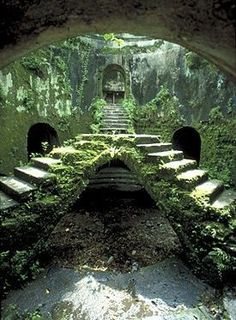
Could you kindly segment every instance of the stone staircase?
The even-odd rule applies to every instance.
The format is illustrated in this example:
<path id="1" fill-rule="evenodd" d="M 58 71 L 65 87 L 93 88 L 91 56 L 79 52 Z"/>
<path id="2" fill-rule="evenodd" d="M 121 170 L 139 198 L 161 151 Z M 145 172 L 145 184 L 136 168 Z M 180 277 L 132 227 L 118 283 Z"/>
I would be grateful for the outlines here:
<path id="1" fill-rule="evenodd" d="M 6 176 L 0 177 L 0 209 L 5 210 L 16 206 L 23 202 L 28 200 L 31 195 L 36 191 L 39 186 L 47 186 L 55 182 L 56 176 L 48 171 L 51 166 L 60 164 L 61 160 L 51 158 L 47 157 L 41 157 L 39 158 L 33 158 L 31 165 L 22 167 L 16 167 L 14 170 L 14 175 L 10 176 Z"/>
<path id="2" fill-rule="evenodd" d="M 129 170 L 123 167 L 119 166 L 112 166 L 101 169 L 91 180 L 90 178 L 89 182 L 88 187 L 87 185 L 88 190 L 113 190 L 125 192 L 133 192 L 142 190 L 143 188 L 139 183 L 137 179 L 133 173 Z"/>
<path id="3" fill-rule="evenodd" d="M 65 154 L 73 154 L 77 152 L 75 148 L 71 146 L 59 147 L 54 149 L 51 153 L 51 157 L 37 157 L 31 159 L 31 164 L 23 167 L 16 167 L 14 170 L 14 175 L 10 176 L 0 176 L 0 211 L 11 209 L 13 209 L 29 199 L 32 194 L 37 190 L 39 186 L 47 186 L 55 182 L 55 175 L 49 172 L 51 167 L 62 164 L 61 157 Z M 117 188 L 120 190 L 127 190 L 129 185 L 133 190 L 142 188 L 130 172 L 126 172 L 126 179 L 120 180 L 117 186 L 117 182 L 117 178 L 115 184 L 113 179 L 117 177 L 118 172 L 108 173 L 102 177 L 108 179 L 105 181 L 110 183 L 110 187 Z M 124 134 L 119 136 L 134 138 L 137 143 L 151 143 L 159 141 L 159 136 L 142 134 Z M 85 134 L 81 135 L 83 139 L 88 139 L 99 136 L 104 137 L 104 134 Z M 97 188 L 96 181 L 91 180 L 90 187 Z M 101 187 L 105 186 L 104 180 L 99 180 L 100 186 Z M 124 178 L 124 172 L 123 171 L 123 178 L 121 174 L 119 179 Z M 100 174 L 106 173 L 104 172 Z"/>
<path id="4" fill-rule="evenodd" d="M 100 132 L 103 133 L 110 133 L 114 134 L 121 133 L 128 133 L 129 131 L 132 127 L 132 125 L 127 113 L 126 113 L 124 109 L 121 105 L 112 104 L 105 106 L 103 109 L 103 115 L 102 124 L 100 128 Z"/>
<path id="5" fill-rule="evenodd" d="M 197 163 L 195 160 L 185 159 L 182 151 L 172 149 L 172 145 L 169 143 L 149 143 L 145 144 L 137 144 L 137 147 L 141 148 L 146 154 L 149 160 L 149 161 L 161 164 L 159 176 L 162 178 L 174 181 L 182 188 L 188 190 L 193 197 L 206 200 L 212 207 L 220 209 L 233 203 L 236 203 L 236 191 L 231 189 L 225 189 L 223 183 L 218 180 L 209 179 L 208 174 L 205 170 L 197 168 Z"/>
<path id="6" fill-rule="evenodd" d="M 214 208 L 221 209 L 236 202 L 236 191 L 231 189 L 225 189 L 222 182 L 214 179 L 209 179 L 208 174 L 205 170 L 199 169 L 195 160 L 185 159 L 182 151 L 172 149 L 171 143 L 161 143 L 159 137 L 155 135 L 135 134 L 119 134 L 118 137 L 129 137 L 134 139 L 134 144 L 144 152 L 146 156 L 146 160 L 151 163 L 155 163 L 159 164 L 158 178 L 174 182 L 181 188 L 188 191 L 195 198 L 203 199 L 207 202 Z M 61 158 L 64 154 L 80 152 L 75 148 L 70 146 L 66 147 L 55 148 L 51 154 L 53 158 L 47 157 L 33 158 L 29 166 L 14 168 L 14 176 L 4 177 L 0 177 L 0 210 L 12 208 L 27 200 L 35 191 L 40 186 L 47 186 L 55 182 L 56 176 L 49 172 L 51 167 L 62 164 Z M 110 167 L 101 169 L 90 181 L 89 188 L 93 189 L 104 188 L 111 188 L 125 191 L 134 190 L 140 190 L 142 187 L 134 176 L 127 168 L 119 167 Z M 106 134 L 83 134 L 80 138 L 88 140 L 97 137 L 104 137 Z"/>

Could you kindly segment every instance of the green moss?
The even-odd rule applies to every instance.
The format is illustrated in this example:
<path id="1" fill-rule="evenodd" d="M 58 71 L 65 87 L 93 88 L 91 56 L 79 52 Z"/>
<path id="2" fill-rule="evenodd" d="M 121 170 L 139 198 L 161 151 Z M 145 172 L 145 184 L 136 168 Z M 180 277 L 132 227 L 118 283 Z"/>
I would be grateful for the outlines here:
<path id="1" fill-rule="evenodd" d="M 135 54 L 148 53 L 155 52 L 161 47 L 164 42 L 163 40 L 157 40 L 153 45 L 145 46 L 131 45 L 127 45 L 119 47 L 105 46 L 101 49 L 101 53 L 105 54 L 122 55 L 131 55 Z"/>
<path id="2" fill-rule="evenodd" d="M 45 245 L 49 235 L 59 220 L 77 200 L 80 195 L 87 187 L 89 179 L 93 177 L 99 167 L 115 158 L 124 162 L 136 176 L 153 199 L 158 207 L 168 218 L 185 247 L 186 258 L 192 265 L 194 271 L 203 271 L 202 260 L 208 256 L 208 262 L 216 265 L 221 274 L 233 267 L 231 257 L 226 256 L 221 252 L 215 251 L 227 237 L 231 236 L 234 231 L 234 227 L 230 215 L 224 215 L 225 210 L 220 210 L 225 219 L 220 219 L 218 211 L 191 197 L 187 191 L 182 189 L 172 180 L 163 180 L 160 173 L 161 163 L 150 163 L 145 155 L 135 144 L 133 138 L 122 137 L 110 135 L 98 136 L 94 135 L 87 138 L 78 136 L 69 143 L 74 148 L 54 149 L 53 153 L 63 161 L 63 165 L 53 167 L 51 171 L 57 176 L 57 184 L 43 193 L 39 192 L 32 201 L 19 209 L 14 210 L 11 217 L 5 219 L 2 224 L 1 234 L 3 251 L 2 256 L 6 264 L 9 262 L 8 268 L 16 283 L 21 282 L 30 277 L 32 272 L 28 267 L 28 260 L 36 262 Z"/>
<path id="3" fill-rule="evenodd" d="M 181 107 L 177 97 L 171 95 L 170 91 L 164 86 L 162 86 L 156 97 L 143 107 L 136 108 L 134 118 L 135 124 L 135 131 L 142 133 L 152 133 L 157 134 L 161 136 L 163 141 L 170 141 L 174 131 L 183 125 L 184 121 L 181 111 Z"/>
<path id="4" fill-rule="evenodd" d="M 205 123 L 199 124 L 196 128 L 200 134 L 202 141 L 201 162 L 201 166 L 207 169 L 211 177 L 221 180 L 227 185 L 234 185 L 234 178 L 233 171 L 235 167 L 234 162 L 234 155 L 236 147 L 236 138 L 234 132 L 236 125 L 236 119 L 228 119 L 222 116 L 222 114 L 217 107 L 212 111 L 209 123 Z"/>
<path id="5" fill-rule="evenodd" d="M 92 102 L 90 108 L 90 110 L 92 114 L 93 121 L 90 127 L 93 133 L 99 133 L 103 116 L 103 109 L 107 104 L 105 100 L 103 99 L 94 98 Z"/>
<path id="6" fill-rule="evenodd" d="M 193 52 L 187 52 L 185 55 L 186 66 L 191 70 L 194 70 L 205 67 L 207 64 L 208 66 L 208 62 L 201 57 L 197 54 Z"/>

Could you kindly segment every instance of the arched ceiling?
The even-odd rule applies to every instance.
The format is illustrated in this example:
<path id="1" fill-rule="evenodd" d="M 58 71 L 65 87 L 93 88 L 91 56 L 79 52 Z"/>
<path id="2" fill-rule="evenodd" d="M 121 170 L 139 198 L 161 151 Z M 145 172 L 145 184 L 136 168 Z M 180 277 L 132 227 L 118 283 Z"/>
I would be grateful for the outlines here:
<path id="1" fill-rule="evenodd" d="M 236 45 L 235 41 L 236 13 L 236 5 L 235 0 L 139 0 L 86 0 L 82 1 L 70 0 L 11 0 L 7 1 L 1 0 L 0 5 L 0 67 L 3 67 L 26 53 L 50 43 L 86 33 L 102 33 L 113 32 L 118 33 L 127 32 L 132 34 L 149 36 L 153 38 L 159 38 L 179 44 L 199 54 L 216 64 L 236 81 Z"/>

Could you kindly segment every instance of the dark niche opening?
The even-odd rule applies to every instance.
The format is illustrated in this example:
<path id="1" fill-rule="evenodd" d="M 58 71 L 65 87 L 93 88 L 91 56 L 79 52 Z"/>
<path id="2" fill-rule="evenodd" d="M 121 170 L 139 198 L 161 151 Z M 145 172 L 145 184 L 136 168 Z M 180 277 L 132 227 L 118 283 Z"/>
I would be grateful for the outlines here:
<path id="1" fill-rule="evenodd" d="M 118 159 L 114 159 L 101 166 L 97 169 L 96 174 L 89 180 L 89 184 L 87 188 L 89 190 L 106 190 L 106 192 L 114 191 L 129 192 L 134 192 L 142 190 L 144 188 L 140 184 L 137 178 L 123 162 Z"/>
<path id="2" fill-rule="evenodd" d="M 103 76 L 103 81 L 102 85 L 103 91 L 103 96 L 105 100 L 109 103 L 113 104 L 117 104 L 121 102 L 125 97 L 125 72 L 123 68 L 121 66 L 117 65 L 108 65 L 104 71 Z"/>
<path id="3" fill-rule="evenodd" d="M 172 143 L 173 149 L 183 151 L 184 155 L 185 158 L 194 160 L 198 161 L 197 162 L 198 165 L 200 161 L 201 149 L 201 139 L 199 134 L 194 128 L 186 126 L 186 127 L 181 128 L 176 131 L 175 132 L 172 139 Z"/>
<path id="4" fill-rule="evenodd" d="M 32 125 L 28 132 L 27 143 L 28 158 L 29 160 L 32 155 L 33 154 L 37 154 L 44 155 L 48 153 L 52 150 L 54 146 L 59 146 L 59 140 L 58 135 L 55 129 L 48 124 L 44 123 L 38 123 L 33 125 Z"/>

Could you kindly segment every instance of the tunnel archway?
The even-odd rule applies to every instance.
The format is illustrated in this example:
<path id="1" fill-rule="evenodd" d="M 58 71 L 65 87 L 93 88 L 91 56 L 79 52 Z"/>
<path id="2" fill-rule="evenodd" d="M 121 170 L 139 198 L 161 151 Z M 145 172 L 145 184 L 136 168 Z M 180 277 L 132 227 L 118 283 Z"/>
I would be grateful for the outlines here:
<path id="1" fill-rule="evenodd" d="M 88 1 L 83 2 L 69 1 L 59 3 L 54 0 L 50 2 L 43 0 L 37 3 L 26 2 L 19 7 L 17 1 L 5 2 L 2 6 L 1 15 L 2 27 L 0 32 L 1 36 L 0 65 L 5 66 L 26 53 L 48 44 L 81 34 L 114 32 L 118 33 L 125 32 L 157 38 L 177 43 L 201 55 L 210 61 L 216 64 L 224 71 L 236 78 L 235 61 L 235 4 L 233 0 L 229 0 L 227 4 L 218 2 L 191 2 L 183 0 L 174 1 L 168 0 L 157 3 L 150 1 L 143 3 L 138 3 L 128 0 L 120 6 L 116 0 L 112 0 L 105 3 L 100 0 L 96 2 Z M 114 7 L 119 7 L 119 10 L 114 10 Z"/>
<path id="2" fill-rule="evenodd" d="M 111 64 L 106 67 L 103 72 L 102 85 L 102 91 L 104 100 L 105 100 L 109 103 L 115 104 L 120 102 L 125 98 L 126 92 L 126 77 L 124 69 L 119 65 L 115 64 Z"/>
<path id="3" fill-rule="evenodd" d="M 32 154 L 36 154 L 45 155 L 45 154 L 50 152 L 54 146 L 58 146 L 60 145 L 58 135 L 56 131 L 53 127 L 46 123 L 36 123 L 30 127 L 27 137 L 27 146 L 28 158 L 29 160 L 32 155 Z"/>
<path id="4" fill-rule="evenodd" d="M 201 139 L 200 135 L 197 130 L 192 127 L 188 126 L 185 126 L 175 131 L 172 138 L 172 143 L 173 149 L 183 151 L 184 155 L 185 158 L 189 159 L 196 160 L 198 165 L 199 165 L 201 153 Z"/>

